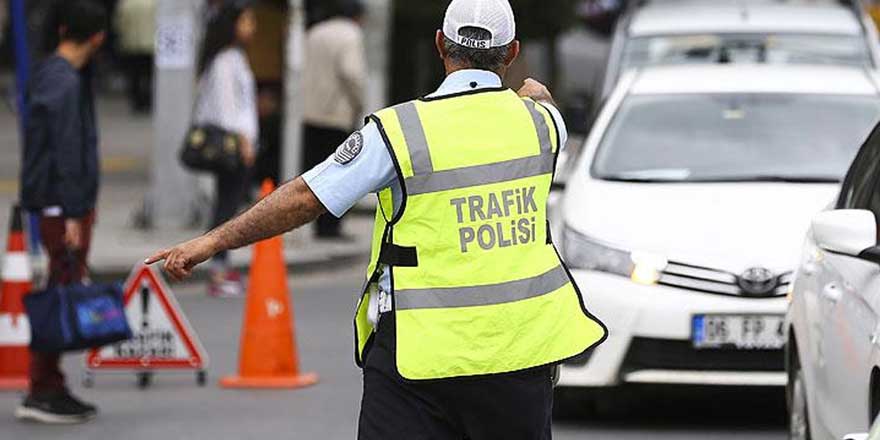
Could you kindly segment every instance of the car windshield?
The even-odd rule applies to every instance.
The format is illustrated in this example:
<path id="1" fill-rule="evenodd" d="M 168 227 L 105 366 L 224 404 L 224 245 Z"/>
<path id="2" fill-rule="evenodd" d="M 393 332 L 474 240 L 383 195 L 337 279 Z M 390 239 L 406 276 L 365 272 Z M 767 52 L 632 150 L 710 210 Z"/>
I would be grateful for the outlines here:
<path id="1" fill-rule="evenodd" d="M 592 176 L 606 180 L 680 182 L 701 181 L 767 181 L 832 182 L 839 181 L 864 140 L 880 116 L 880 102 L 874 97 L 854 96 L 789 94 L 676 94 L 634 95 L 625 100 L 605 134 L 593 163 Z"/>
<path id="2" fill-rule="evenodd" d="M 763 34 L 706 34 L 704 35 L 683 35 L 640 37 L 634 38 L 627 43 L 624 53 L 621 71 L 652 65 L 710 63 L 758 63 L 781 64 L 821 64 L 867 66 L 872 65 L 867 46 L 863 38 L 857 36 L 839 35 Z"/>

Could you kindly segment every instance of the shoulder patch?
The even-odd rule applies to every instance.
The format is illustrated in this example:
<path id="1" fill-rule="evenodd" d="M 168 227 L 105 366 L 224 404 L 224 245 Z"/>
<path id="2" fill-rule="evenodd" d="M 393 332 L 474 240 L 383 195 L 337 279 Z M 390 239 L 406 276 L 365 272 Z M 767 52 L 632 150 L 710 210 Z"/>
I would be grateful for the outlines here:
<path id="1" fill-rule="evenodd" d="M 364 144 L 364 138 L 360 131 L 356 131 L 344 142 L 340 145 L 336 151 L 334 158 L 336 162 L 342 165 L 346 165 L 355 159 L 362 151 Z"/>

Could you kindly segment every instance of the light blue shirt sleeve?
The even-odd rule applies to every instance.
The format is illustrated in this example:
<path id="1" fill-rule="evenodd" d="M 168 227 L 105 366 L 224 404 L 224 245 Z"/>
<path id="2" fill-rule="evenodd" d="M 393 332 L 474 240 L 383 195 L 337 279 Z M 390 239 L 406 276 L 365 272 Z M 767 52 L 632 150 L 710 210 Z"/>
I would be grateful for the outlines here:
<path id="1" fill-rule="evenodd" d="M 566 146 L 568 139 L 568 133 L 566 124 L 561 114 L 557 108 L 553 104 L 546 102 L 542 101 L 538 103 L 543 105 L 548 111 L 556 124 L 559 133 L 560 151 L 564 150 Z"/>
<path id="2" fill-rule="evenodd" d="M 340 164 L 333 155 L 314 168 L 303 174 L 302 178 L 328 211 L 336 217 L 341 217 L 364 197 L 372 193 L 376 193 L 392 185 L 397 179 L 396 170 L 378 127 L 372 120 L 360 132 L 363 137 L 363 148 L 349 163 Z"/>

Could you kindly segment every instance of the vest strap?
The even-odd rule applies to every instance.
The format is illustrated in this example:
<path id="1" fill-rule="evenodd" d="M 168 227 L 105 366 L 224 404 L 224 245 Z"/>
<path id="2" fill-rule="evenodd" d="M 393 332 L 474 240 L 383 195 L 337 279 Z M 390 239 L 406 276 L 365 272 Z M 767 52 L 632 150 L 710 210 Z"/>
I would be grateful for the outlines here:
<path id="1" fill-rule="evenodd" d="M 383 243 L 378 260 L 378 262 L 386 265 L 400 267 L 417 267 L 418 265 L 417 247 L 405 247 L 390 243 Z"/>
<path id="2" fill-rule="evenodd" d="M 542 296 L 554 292 L 571 282 L 564 266 L 560 265 L 541 275 L 531 278 L 492 285 L 454 288 L 443 288 L 400 290 L 395 291 L 396 304 L 397 310 L 429 309 L 467 307 L 495 305 L 509 303 Z"/>

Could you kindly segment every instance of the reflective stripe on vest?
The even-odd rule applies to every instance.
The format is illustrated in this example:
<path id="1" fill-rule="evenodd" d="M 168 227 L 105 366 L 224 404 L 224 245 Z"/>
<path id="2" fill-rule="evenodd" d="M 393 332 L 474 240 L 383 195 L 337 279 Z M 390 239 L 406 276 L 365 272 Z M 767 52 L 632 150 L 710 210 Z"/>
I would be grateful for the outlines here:
<path id="1" fill-rule="evenodd" d="M 563 287 L 570 282 L 564 268 L 560 265 L 550 271 L 536 277 L 492 285 L 457 288 L 449 288 L 402 290 L 395 292 L 396 304 L 399 310 L 446 308 L 494 305 L 524 300 L 541 296 L 551 293 Z"/>

